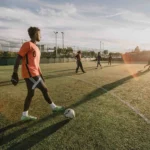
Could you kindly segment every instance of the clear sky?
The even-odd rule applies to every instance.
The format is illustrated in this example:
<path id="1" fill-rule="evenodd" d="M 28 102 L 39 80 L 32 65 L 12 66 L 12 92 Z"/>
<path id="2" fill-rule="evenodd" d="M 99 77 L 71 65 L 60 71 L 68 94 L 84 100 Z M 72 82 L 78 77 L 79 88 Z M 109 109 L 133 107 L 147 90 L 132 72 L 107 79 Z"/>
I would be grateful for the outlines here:
<path id="1" fill-rule="evenodd" d="M 42 42 L 53 43 L 55 42 L 55 38 L 54 31 L 58 31 L 58 43 L 61 44 L 61 32 L 64 32 L 65 38 L 65 44 L 75 46 L 79 46 L 99 49 L 101 40 L 104 44 L 105 49 L 112 51 L 118 51 L 123 52 L 129 49 L 134 49 L 137 45 L 142 49 L 150 50 L 150 0 L 71 0 L 6 0 L 0 0 L 0 36 L 9 39 L 9 38 L 28 39 L 27 29 L 31 26 L 36 26 L 41 29 L 42 37 Z"/>

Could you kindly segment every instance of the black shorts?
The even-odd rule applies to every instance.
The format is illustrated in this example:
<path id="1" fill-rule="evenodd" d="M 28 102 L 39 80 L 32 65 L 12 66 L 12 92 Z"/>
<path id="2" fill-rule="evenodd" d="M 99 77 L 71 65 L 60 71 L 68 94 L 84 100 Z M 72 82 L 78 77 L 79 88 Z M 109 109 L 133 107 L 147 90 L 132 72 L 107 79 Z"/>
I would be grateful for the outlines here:
<path id="1" fill-rule="evenodd" d="M 36 77 L 26 78 L 24 79 L 26 83 L 28 90 L 34 90 L 36 88 L 40 88 L 38 89 L 45 88 L 46 88 L 46 86 L 42 78 L 40 77 L 42 76 L 34 76 Z"/>
<path id="2" fill-rule="evenodd" d="M 100 61 L 97 61 L 97 64 L 101 65 Z"/>

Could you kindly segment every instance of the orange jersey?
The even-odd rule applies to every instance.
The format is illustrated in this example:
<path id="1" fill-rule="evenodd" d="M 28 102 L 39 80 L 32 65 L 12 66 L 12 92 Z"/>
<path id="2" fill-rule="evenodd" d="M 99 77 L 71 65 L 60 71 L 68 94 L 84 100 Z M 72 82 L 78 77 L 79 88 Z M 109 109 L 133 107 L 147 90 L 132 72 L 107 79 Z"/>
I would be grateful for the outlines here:
<path id="1" fill-rule="evenodd" d="M 40 54 L 41 56 L 39 48 L 36 46 L 37 45 L 31 42 L 25 42 L 22 46 L 19 52 L 18 53 L 21 57 L 22 55 L 22 77 L 24 78 L 28 78 L 40 75 L 41 73 L 39 63 L 40 65 Z"/>

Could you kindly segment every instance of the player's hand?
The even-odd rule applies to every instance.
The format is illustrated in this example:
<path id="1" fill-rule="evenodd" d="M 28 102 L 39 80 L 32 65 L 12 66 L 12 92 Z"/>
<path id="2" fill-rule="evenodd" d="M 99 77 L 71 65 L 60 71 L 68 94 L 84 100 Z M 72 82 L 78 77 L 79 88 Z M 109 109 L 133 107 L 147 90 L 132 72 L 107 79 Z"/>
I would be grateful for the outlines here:
<path id="1" fill-rule="evenodd" d="M 14 86 L 16 86 L 18 83 L 19 82 L 18 73 L 13 73 L 12 76 L 11 81 Z"/>

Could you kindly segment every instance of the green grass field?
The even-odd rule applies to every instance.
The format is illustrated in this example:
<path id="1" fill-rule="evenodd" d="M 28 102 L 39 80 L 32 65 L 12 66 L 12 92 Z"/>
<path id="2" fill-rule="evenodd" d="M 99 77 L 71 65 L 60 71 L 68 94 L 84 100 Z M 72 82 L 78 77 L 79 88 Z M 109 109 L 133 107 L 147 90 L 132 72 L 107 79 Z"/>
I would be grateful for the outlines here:
<path id="1" fill-rule="evenodd" d="M 71 120 L 67 120 L 61 113 L 57 114 L 53 114 L 49 106 L 44 99 L 40 91 L 37 89 L 34 96 L 29 110 L 29 114 L 39 117 L 37 121 L 24 122 L 20 122 L 20 118 L 22 113 L 25 98 L 27 93 L 25 82 L 21 79 L 19 84 L 15 87 L 9 82 L 13 66 L 0 66 L 0 149 L 5 150 L 5 149 L 22 150 L 26 149 L 39 150 L 118 150 L 150 150 L 150 93 L 149 89 L 150 85 L 150 71 L 143 68 L 144 64 L 130 64 L 114 63 L 110 68 L 106 63 L 102 63 L 104 69 L 95 69 L 96 63 L 94 62 L 82 62 L 87 73 L 83 74 L 81 72 L 75 74 L 76 63 L 45 64 L 41 64 L 42 71 L 44 76 L 47 87 L 51 96 L 56 104 L 66 106 L 64 107 L 74 109 L 77 117 Z"/>

